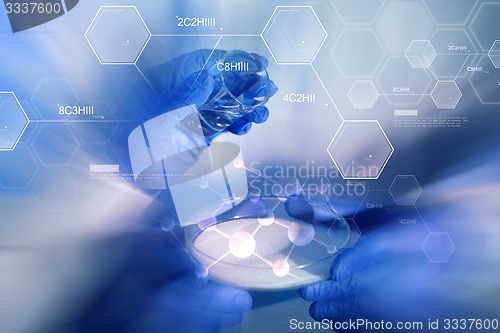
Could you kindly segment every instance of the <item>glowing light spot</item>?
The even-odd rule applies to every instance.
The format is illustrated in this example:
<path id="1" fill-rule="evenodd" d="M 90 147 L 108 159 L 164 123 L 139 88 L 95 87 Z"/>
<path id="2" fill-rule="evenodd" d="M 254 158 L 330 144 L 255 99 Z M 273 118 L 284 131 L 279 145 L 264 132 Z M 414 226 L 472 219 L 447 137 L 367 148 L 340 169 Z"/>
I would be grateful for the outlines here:
<path id="1" fill-rule="evenodd" d="M 297 246 L 305 246 L 312 242 L 314 238 L 315 234 L 315 230 L 312 225 L 295 223 L 288 228 L 288 237 L 291 242 Z"/>
<path id="2" fill-rule="evenodd" d="M 279 277 L 283 277 L 285 276 L 289 273 L 290 269 L 290 267 L 287 261 L 285 260 L 279 260 L 275 262 L 274 262 L 272 267 L 273 271 L 274 274 Z"/>
<path id="3" fill-rule="evenodd" d="M 209 270 L 205 267 L 201 266 L 201 267 L 196 268 L 195 273 L 197 277 L 202 279 L 207 277 L 209 272 Z"/>
<path id="4" fill-rule="evenodd" d="M 233 163 L 234 167 L 238 169 L 240 169 L 244 167 L 244 162 L 240 159 L 236 159 Z"/>
<path id="5" fill-rule="evenodd" d="M 330 254 L 335 254 L 338 250 L 336 245 L 331 245 L 327 247 L 327 252 Z"/>
<path id="6" fill-rule="evenodd" d="M 263 226 L 268 226 L 272 225 L 275 219 L 274 213 L 265 211 L 258 215 L 258 222 Z"/>
<path id="7" fill-rule="evenodd" d="M 201 181 L 200 179 L 199 185 L 200 189 L 207 189 L 209 185 L 208 183 L 209 182 L 204 179 L 202 179 Z"/>
<path id="8" fill-rule="evenodd" d="M 160 227 L 163 231 L 167 232 L 171 232 L 175 227 L 175 221 L 171 218 L 167 218 L 169 217 L 165 218 L 160 222 Z"/>
<path id="9" fill-rule="evenodd" d="M 254 237 L 250 234 L 246 232 L 237 232 L 230 238 L 229 243 L 229 247 L 230 251 L 235 257 L 240 258 L 246 258 L 252 255 L 256 247 L 256 243 Z"/>

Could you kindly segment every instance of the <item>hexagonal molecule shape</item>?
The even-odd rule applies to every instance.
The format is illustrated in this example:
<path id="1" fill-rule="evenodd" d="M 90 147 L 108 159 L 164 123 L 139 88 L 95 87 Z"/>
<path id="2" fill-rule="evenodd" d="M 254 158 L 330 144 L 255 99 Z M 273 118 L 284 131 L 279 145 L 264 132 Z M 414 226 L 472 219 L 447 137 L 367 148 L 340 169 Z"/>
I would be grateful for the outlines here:
<path id="1" fill-rule="evenodd" d="M 5 150 L 14 150 L 21 137 L 29 123 L 29 120 L 26 114 L 14 93 L 10 92 L 0 92 L 0 151 Z"/>
<path id="2" fill-rule="evenodd" d="M 375 27 L 377 34 L 390 53 L 403 53 L 411 42 L 413 40 L 421 40 L 428 39 L 432 34 L 434 27 L 433 22 L 427 10 L 420 1 L 387 1 L 385 5 L 377 19 L 376 27 Z"/>
<path id="3" fill-rule="evenodd" d="M 304 182 L 301 186 L 301 191 L 305 198 L 310 201 L 315 203 L 324 204 L 328 201 L 328 199 L 331 195 L 332 186 L 327 176 L 315 175 L 310 175 Z"/>
<path id="4" fill-rule="evenodd" d="M 500 95 L 499 91 L 500 87 L 500 71 L 494 67 L 489 57 L 483 56 L 476 65 L 467 68 L 472 71 L 472 75 L 469 78 L 471 85 L 482 104 L 500 104 Z"/>
<path id="5" fill-rule="evenodd" d="M 331 0 L 332 4 L 339 14 L 342 21 L 346 24 L 371 24 L 375 20 L 376 16 L 380 10 L 384 1 L 382 0 Z"/>
<path id="6" fill-rule="evenodd" d="M 423 2 L 427 7 L 430 13 L 434 20 L 438 24 L 464 24 L 473 11 L 473 10 L 478 0 L 423 0 Z"/>
<path id="7" fill-rule="evenodd" d="M 348 96 L 351 102 L 356 109 L 372 109 L 380 94 L 372 81 L 355 81 L 348 93 Z"/>
<path id="8" fill-rule="evenodd" d="M 443 263 L 448 262 L 456 247 L 455 246 L 448 233 L 430 233 L 422 246 L 422 249 L 430 262 L 437 263 Z"/>
<path id="9" fill-rule="evenodd" d="M 433 79 L 430 75 L 430 71 L 425 69 L 413 69 L 405 56 L 392 56 L 387 59 L 377 78 L 378 87 L 389 103 L 399 105 L 412 105 L 419 104 L 423 97 L 430 92 Z"/>
<path id="10" fill-rule="evenodd" d="M 311 64 L 327 37 L 327 33 L 318 18 L 316 14 L 311 6 L 277 6 L 261 34 L 261 36 L 277 64 Z"/>
<path id="11" fill-rule="evenodd" d="M 429 40 L 413 40 L 408 48 L 405 53 L 405 55 L 413 68 L 429 68 L 434 60 L 437 54 Z"/>
<path id="12" fill-rule="evenodd" d="M 421 193 L 422 189 L 414 175 L 398 175 L 394 180 L 389 189 L 389 191 L 397 205 L 414 205 Z"/>
<path id="13" fill-rule="evenodd" d="M 350 234 L 350 238 L 348 244 L 344 247 L 349 248 L 353 248 L 356 244 L 361 236 L 361 231 L 355 221 L 351 218 L 346 218 L 345 220 L 348 224 L 351 232 Z"/>
<path id="14" fill-rule="evenodd" d="M 344 77 L 371 78 L 382 61 L 385 53 L 376 36 L 371 29 L 349 29 L 342 32 L 332 50 L 331 54 L 339 69 Z"/>
<path id="15" fill-rule="evenodd" d="M 481 5 L 473 19 L 470 25 L 471 32 L 476 38 L 480 46 L 483 51 L 487 51 L 491 49 L 491 47 L 498 38 L 498 32 L 500 28 L 500 20 L 497 18 L 500 17 L 500 3 L 496 2 L 486 2 L 481 4 Z"/>
<path id="16" fill-rule="evenodd" d="M 431 43 L 434 49 L 438 54 L 432 63 L 431 68 L 434 75 L 439 79 L 454 79 L 457 77 L 463 77 L 467 75 L 467 67 L 471 65 L 474 61 L 477 50 L 469 35 L 465 29 L 437 29 L 431 39 Z"/>
<path id="17" fill-rule="evenodd" d="M 132 64 L 136 62 L 151 36 L 150 32 L 135 6 L 102 6 L 99 10 L 86 32 L 85 36 L 92 49 L 99 60 L 103 64 Z"/>
<path id="18" fill-rule="evenodd" d="M 0 188 L 7 189 L 27 189 L 30 185 L 38 170 L 38 165 L 28 148 L 19 145 L 14 151 L 6 152 L 0 152 Z"/>
<path id="19" fill-rule="evenodd" d="M 500 40 L 496 40 L 492 46 L 488 53 L 488 57 L 489 57 L 494 67 L 498 69 L 499 67 L 500 69 Z"/>
<path id="20" fill-rule="evenodd" d="M 67 170 L 47 169 L 41 171 L 39 175 L 33 184 L 31 190 L 32 194 L 42 211 L 51 212 L 61 212 L 66 211 L 70 208 L 76 197 L 78 189 L 73 179 Z"/>
<path id="21" fill-rule="evenodd" d="M 462 96 L 461 92 L 455 81 L 439 81 L 436 85 L 431 93 L 431 97 L 435 104 L 438 109 L 455 109 L 458 103 Z"/>
<path id="22" fill-rule="evenodd" d="M 66 118 L 59 114 L 59 108 L 62 107 L 73 106 L 77 103 L 79 98 L 70 81 L 66 78 L 43 78 L 33 93 L 31 100 L 43 120 L 60 120 Z"/>
<path id="23" fill-rule="evenodd" d="M 43 165 L 48 166 L 67 166 L 78 148 L 78 142 L 68 124 L 43 124 L 36 136 L 32 145 L 34 151 Z"/>
<path id="24" fill-rule="evenodd" d="M 344 179 L 377 179 L 388 161 L 394 150 L 378 121 L 345 121 L 340 128 L 333 139 L 328 148 L 328 152 L 339 171 L 341 175 Z"/>

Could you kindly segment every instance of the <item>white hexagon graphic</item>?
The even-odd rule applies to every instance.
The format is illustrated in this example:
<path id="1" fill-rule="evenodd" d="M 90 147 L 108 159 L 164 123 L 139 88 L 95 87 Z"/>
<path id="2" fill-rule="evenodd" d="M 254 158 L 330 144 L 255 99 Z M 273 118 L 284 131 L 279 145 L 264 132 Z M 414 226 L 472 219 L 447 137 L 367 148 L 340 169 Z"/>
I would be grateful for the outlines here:
<path id="1" fill-rule="evenodd" d="M 67 170 L 50 169 L 46 169 L 41 171 L 37 178 L 33 184 L 31 190 L 32 194 L 42 211 L 51 212 L 61 212 L 66 211 L 70 208 L 74 201 L 78 192 L 78 189 L 71 175 Z"/>
<path id="2" fill-rule="evenodd" d="M 462 96 L 461 92 L 455 81 L 439 81 L 436 85 L 431 93 L 431 97 L 435 104 L 438 109 L 455 109 Z"/>
<path id="3" fill-rule="evenodd" d="M 469 16 L 473 13 L 473 9 L 478 1 L 476 0 L 423 0 L 423 3 L 426 5 L 436 24 L 464 24 L 467 20 Z"/>
<path id="4" fill-rule="evenodd" d="M 494 67 L 498 69 L 499 67 L 500 69 L 500 40 L 496 40 L 493 44 L 488 53 L 488 57 L 489 57 Z"/>
<path id="5" fill-rule="evenodd" d="M 337 11 L 340 17 L 344 24 L 371 24 L 375 19 L 383 4 L 384 0 L 331 0 L 334 7 Z"/>
<path id="6" fill-rule="evenodd" d="M 412 40 L 422 40 L 429 39 L 433 31 L 434 27 L 433 21 L 423 4 L 419 1 L 387 1 L 377 19 L 375 30 L 380 39 L 384 44 L 389 53 L 399 54 L 405 51 Z"/>
<path id="7" fill-rule="evenodd" d="M 301 191 L 305 198 L 309 201 L 322 204 L 326 204 L 326 203 L 331 195 L 332 186 L 327 176 L 321 175 L 310 175 L 304 182 L 301 186 Z"/>
<path id="8" fill-rule="evenodd" d="M 42 124 L 32 144 L 33 149 L 43 166 L 67 166 L 78 149 L 79 144 L 68 124 Z"/>
<path id="9" fill-rule="evenodd" d="M 388 161 L 394 150 L 392 145 L 385 134 L 378 121 L 373 121 L 364 120 L 360 121 L 345 121 L 340 127 L 327 150 L 341 175 L 345 179 L 378 179 L 383 169 Z"/>
<path id="10" fill-rule="evenodd" d="M 454 79 L 458 77 L 464 77 L 469 73 L 466 68 L 473 64 L 477 50 L 468 33 L 465 29 L 437 29 L 434 33 L 430 41 L 434 49 L 438 54 L 432 63 L 431 69 L 436 78 L 443 79 Z"/>
<path id="11" fill-rule="evenodd" d="M 87 40 L 101 64 L 134 64 L 137 60 L 144 49 L 151 36 L 150 32 L 135 6 L 101 6 L 85 34 Z"/>
<path id="12" fill-rule="evenodd" d="M 422 189 L 414 175 L 398 175 L 394 180 L 389 189 L 389 191 L 397 205 L 414 205 L 421 193 Z"/>
<path id="13" fill-rule="evenodd" d="M 413 40 L 408 48 L 405 53 L 405 55 L 413 68 L 429 68 L 434 60 L 437 54 L 429 40 Z"/>
<path id="14" fill-rule="evenodd" d="M 76 106 L 78 102 L 79 98 L 70 81 L 66 78 L 45 78 L 40 81 L 32 96 L 31 100 L 40 115 L 41 118 L 45 120 L 58 120 L 70 118 L 68 115 L 61 115 L 59 112 L 61 107 L 63 108 Z"/>
<path id="15" fill-rule="evenodd" d="M 384 58 L 385 52 L 382 46 L 379 42 L 374 32 L 370 29 L 349 29 L 343 31 L 339 37 L 331 53 L 334 60 L 343 76 L 349 78 L 349 77 L 364 78 L 371 78 Z"/>
<path id="16" fill-rule="evenodd" d="M 476 14 L 470 24 L 470 30 L 475 37 L 483 51 L 488 51 L 493 43 L 497 40 L 499 35 L 498 32 L 500 28 L 500 20 L 497 19 L 500 15 L 500 2 L 483 2 L 480 6 Z"/>
<path id="17" fill-rule="evenodd" d="M 316 14 L 311 6 L 277 6 L 261 34 L 261 36 L 277 64 L 311 64 L 328 36 Z"/>
<path id="18" fill-rule="evenodd" d="M 10 151 L 14 150 L 21 137 L 29 124 L 29 119 L 14 93 L 12 92 L 0 92 L 0 151 Z"/>
<path id="19" fill-rule="evenodd" d="M 0 188 L 7 189 L 28 189 L 38 171 L 38 165 L 28 147 L 18 146 L 14 151 L 6 152 L 0 152 Z"/>
<path id="20" fill-rule="evenodd" d="M 351 102 L 356 109 L 372 109 L 380 94 L 372 81 L 355 81 L 348 93 L 348 96 Z"/>
<path id="21" fill-rule="evenodd" d="M 444 263 L 448 262 L 456 247 L 455 246 L 448 233 L 442 233 L 434 232 L 430 233 L 422 246 L 422 249 L 430 262 L 435 263 Z"/>

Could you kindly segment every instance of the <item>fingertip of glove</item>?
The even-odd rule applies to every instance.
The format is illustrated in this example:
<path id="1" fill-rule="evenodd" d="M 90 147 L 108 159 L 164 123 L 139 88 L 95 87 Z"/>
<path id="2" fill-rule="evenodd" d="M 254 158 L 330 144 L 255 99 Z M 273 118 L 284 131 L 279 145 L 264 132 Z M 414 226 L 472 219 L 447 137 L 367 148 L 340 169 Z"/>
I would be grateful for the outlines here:
<path id="1" fill-rule="evenodd" d="M 231 303 L 232 306 L 235 310 L 240 311 L 248 311 L 252 306 L 253 301 L 251 296 L 250 295 L 247 291 L 242 290 L 236 294 Z"/>
<path id="2" fill-rule="evenodd" d="M 252 123 L 240 118 L 230 126 L 229 126 L 228 130 L 232 133 L 238 135 L 243 135 L 249 132 L 252 126 Z"/>
<path id="3" fill-rule="evenodd" d="M 252 122 L 258 124 L 263 123 L 268 120 L 269 115 L 269 111 L 266 107 L 262 107 L 253 111 L 247 115 L 248 120 Z"/>

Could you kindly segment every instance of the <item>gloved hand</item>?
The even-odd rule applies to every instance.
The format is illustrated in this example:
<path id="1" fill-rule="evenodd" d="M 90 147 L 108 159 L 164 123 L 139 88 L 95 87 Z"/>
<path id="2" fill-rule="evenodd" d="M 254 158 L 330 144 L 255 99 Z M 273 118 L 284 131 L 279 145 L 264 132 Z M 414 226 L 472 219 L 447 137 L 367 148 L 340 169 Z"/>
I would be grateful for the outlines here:
<path id="1" fill-rule="evenodd" d="M 428 230 L 422 225 L 406 225 L 388 224 L 363 237 L 355 246 L 340 253 L 331 267 L 331 278 L 306 287 L 299 291 L 304 300 L 314 302 L 310 307 L 310 316 L 319 321 L 326 319 L 336 322 L 346 322 L 362 319 L 370 321 L 382 321 L 396 323 L 400 321 L 422 321 L 426 326 L 429 319 L 443 318 L 447 313 L 456 315 L 460 313 L 453 301 L 453 296 L 443 297 L 443 292 L 449 285 L 445 276 L 450 274 L 450 265 L 430 263 L 422 250 L 422 245 L 428 234 Z M 321 215 L 321 210 L 315 207 L 304 209 L 296 209 L 292 205 L 288 210 L 295 215 Z M 339 332 L 374 332 L 372 327 L 359 327 L 355 329 L 346 326 L 345 329 L 338 329 Z M 419 331 L 425 332 L 427 327 Z"/>
<path id="2" fill-rule="evenodd" d="M 244 312 L 251 308 L 252 300 L 248 292 L 216 284 L 197 277 L 194 264 L 177 241 L 182 239 L 182 235 L 175 231 L 167 233 L 156 228 L 140 226 L 133 231 L 113 237 L 95 245 L 96 253 L 112 253 L 125 250 L 124 261 L 116 263 L 120 267 L 115 276 L 110 276 L 100 295 L 90 307 L 86 314 L 76 323 L 56 331 L 57 333 L 76 332 L 100 332 L 129 333 L 146 332 L 150 333 L 179 332 L 192 332 L 197 333 L 216 332 L 221 328 L 232 326 L 240 322 Z"/>
<path id="3" fill-rule="evenodd" d="M 188 105 L 195 104 L 198 110 L 209 98 L 214 88 L 214 77 L 207 71 L 222 59 L 227 51 L 223 50 L 213 50 L 204 49 L 183 55 L 150 69 L 145 73 L 151 82 L 155 89 L 161 92 L 159 106 L 152 111 L 152 115 L 155 116 Z M 241 135 L 246 133 L 251 129 L 252 123 L 260 124 L 266 121 L 269 115 L 269 111 L 264 105 L 236 120 L 236 121 L 226 129 L 234 134 Z M 269 60 L 259 55 L 253 54 L 266 69 Z M 271 81 L 271 96 L 275 94 L 278 89 L 275 84 Z M 206 138 L 210 140 L 214 138 Z"/>

